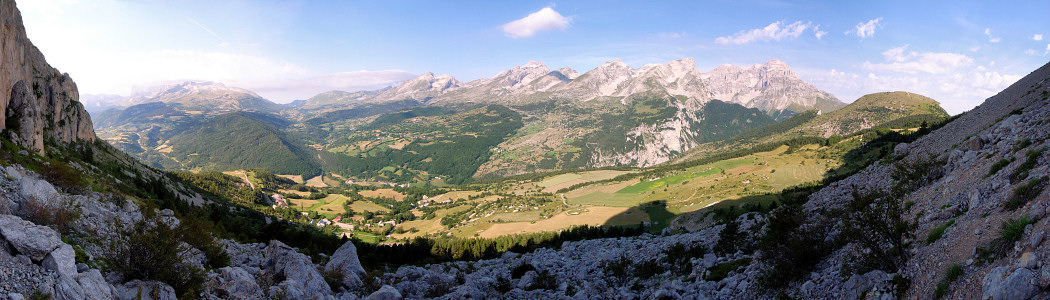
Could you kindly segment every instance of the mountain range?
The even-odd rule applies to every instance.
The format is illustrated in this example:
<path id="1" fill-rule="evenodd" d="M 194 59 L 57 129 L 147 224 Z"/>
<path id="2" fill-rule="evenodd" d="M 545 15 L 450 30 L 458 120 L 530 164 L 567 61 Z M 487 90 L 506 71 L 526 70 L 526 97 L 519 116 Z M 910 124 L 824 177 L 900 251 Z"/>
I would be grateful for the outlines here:
<path id="1" fill-rule="evenodd" d="M 175 142 L 194 140 L 191 136 L 213 116 L 249 110 L 289 121 L 282 129 L 281 143 L 297 146 L 293 148 L 316 150 L 321 152 L 297 157 L 318 157 L 340 153 L 329 162 L 303 161 L 303 166 L 318 166 L 303 175 L 319 173 L 322 168 L 338 173 L 348 165 L 357 165 L 375 155 L 389 156 L 401 151 L 397 145 L 448 142 L 449 133 L 437 133 L 442 116 L 457 116 L 485 105 L 496 105 L 509 110 L 496 109 L 511 119 L 522 118 L 521 125 L 496 138 L 487 153 L 481 153 L 472 170 L 434 174 L 398 164 L 383 165 L 395 173 L 408 174 L 404 179 L 456 174 L 454 181 L 462 182 L 470 177 L 503 176 L 535 171 L 606 166 L 649 166 L 665 162 L 702 143 L 723 140 L 750 129 L 761 127 L 806 110 L 829 112 L 846 105 L 798 78 L 783 62 L 776 60 L 746 68 L 720 67 L 706 74 L 699 71 L 691 58 L 650 65 L 635 69 L 616 59 L 581 74 L 567 67 L 551 71 L 544 63 L 534 61 L 506 70 L 494 76 L 464 83 L 449 75 L 427 73 L 382 90 L 354 92 L 330 91 L 287 105 L 278 105 L 246 90 L 217 83 L 193 81 L 141 89 L 126 99 L 108 101 L 109 105 L 127 104 L 127 108 L 106 110 L 95 114 L 99 135 L 128 152 L 158 167 L 181 169 L 230 164 L 205 160 L 200 157 L 228 157 L 229 153 L 193 153 L 199 157 L 188 160 L 186 146 Z M 415 126 L 398 123 L 371 124 L 376 118 L 420 107 L 442 107 L 410 120 Z M 456 129 L 477 133 L 477 128 Z M 362 129 L 376 130 L 367 135 Z"/>

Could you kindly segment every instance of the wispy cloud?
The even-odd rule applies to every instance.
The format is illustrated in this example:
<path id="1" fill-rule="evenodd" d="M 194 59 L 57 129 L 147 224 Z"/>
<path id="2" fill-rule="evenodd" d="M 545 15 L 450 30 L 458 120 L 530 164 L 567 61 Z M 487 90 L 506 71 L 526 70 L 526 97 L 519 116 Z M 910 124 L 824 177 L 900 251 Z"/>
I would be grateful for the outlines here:
<path id="1" fill-rule="evenodd" d="M 984 32 L 985 35 L 989 38 L 989 42 L 992 43 L 997 43 L 1001 41 L 1001 38 L 999 37 L 995 37 L 991 34 L 991 30 L 990 28 L 986 28 Z"/>
<path id="2" fill-rule="evenodd" d="M 870 21 L 858 23 L 855 27 L 855 30 L 846 31 L 846 35 L 853 34 L 863 39 L 871 37 L 874 35 L 876 29 L 879 29 L 883 27 L 882 21 L 883 17 L 878 18 L 869 20 Z"/>
<path id="3" fill-rule="evenodd" d="M 761 28 L 741 31 L 733 35 L 729 36 L 719 37 L 715 39 L 715 43 L 725 45 L 733 44 L 738 45 L 746 44 L 752 42 L 759 41 L 774 40 L 779 41 L 785 38 L 792 39 L 799 37 L 806 30 L 814 27 L 811 22 L 802 23 L 802 21 L 797 21 L 793 23 L 785 25 L 780 21 L 778 21 Z M 824 34 L 818 31 L 818 38 Z"/>
<path id="4" fill-rule="evenodd" d="M 1043 35 L 1041 34 L 1034 34 L 1031 39 L 1037 41 L 1041 41 L 1043 39 Z"/>
<path id="5" fill-rule="evenodd" d="M 688 36 L 688 34 L 684 32 L 662 32 L 657 35 L 661 38 L 674 39 L 675 39 Z"/>
<path id="6" fill-rule="evenodd" d="M 206 32 L 210 34 L 220 40 L 224 44 L 228 44 L 225 38 L 216 33 L 196 20 L 191 18 L 187 18 L 190 22 L 194 24 Z"/>
<path id="7" fill-rule="evenodd" d="M 963 54 L 951 53 L 925 52 L 921 53 L 907 50 L 908 44 L 900 47 L 892 48 L 882 53 L 886 62 L 884 63 L 873 63 L 866 61 L 860 66 L 864 69 L 874 71 L 907 73 L 912 74 L 918 73 L 937 74 L 943 74 L 955 71 L 960 68 L 970 66 L 974 63 L 973 59 Z"/>
<path id="8" fill-rule="evenodd" d="M 506 36 L 512 38 L 520 38 L 531 37 L 540 31 L 547 31 L 557 29 L 564 29 L 568 27 L 571 22 L 571 18 L 563 16 L 550 7 L 546 7 L 523 18 L 501 25 Z"/>
<path id="9" fill-rule="evenodd" d="M 818 25 L 814 27 L 814 36 L 819 40 L 820 38 L 821 40 L 823 36 L 827 34 L 827 32 L 822 30 L 821 30 L 819 25 Z"/>
<path id="10" fill-rule="evenodd" d="M 306 99 L 320 93 L 334 90 L 338 90 L 351 92 L 356 91 L 381 89 L 395 84 L 402 81 L 414 78 L 415 74 L 400 70 L 392 70 L 372 71 L 363 70 L 359 71 L 337 73 L 298 79 L 277 79 L 235 82 L 233 83 L 258 93 L 265 98 L 281 103 L 296 100 Z"/>

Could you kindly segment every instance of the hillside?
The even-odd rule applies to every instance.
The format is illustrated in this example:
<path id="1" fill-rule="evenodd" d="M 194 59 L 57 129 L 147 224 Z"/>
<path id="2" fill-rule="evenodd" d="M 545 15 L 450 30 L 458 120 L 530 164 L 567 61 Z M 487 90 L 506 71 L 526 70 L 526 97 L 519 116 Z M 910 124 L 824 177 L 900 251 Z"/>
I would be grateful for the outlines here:
<path id="1" fill-rule="evenodd" d="M 238 112 L 221 115 L 211 119 L 195 128 L 172 137 L 168 142 L 159 146 L 158 153 L 166 158 L 162 164 L 167 169 L 215 170 L 227 170 L 247 168 L 262 168 L 280 174 L 291 174 L 302 175 L 308 178 L 320 174 L 320 166 L 312 149 L 303 147 L 300 142 L 291 139 L 276 128 L 288 125 L 286 121 L 270 116 L 254 113 Z"/>
<path id="2" fill-rule="evenodd" d="M 763 144 L 796 139 L 803 139 L 808 137 L 841 139 L 866 132 L 870 129 L 878 127 L 895 130 L 919 128 L 923 123 L 930 125 L 937 123 L 949 117 L 936 101 L 927 97 L 907 92 L 889 92 L 866 95 L 838 110 L 822 114 L 815 111 L 808 111 L 795 115 L 780 122 L 741 133 L 725 141 L 705 144 L 696 147 L 691 151 L 674 160 L 672 163 L 679 163 Z"/>

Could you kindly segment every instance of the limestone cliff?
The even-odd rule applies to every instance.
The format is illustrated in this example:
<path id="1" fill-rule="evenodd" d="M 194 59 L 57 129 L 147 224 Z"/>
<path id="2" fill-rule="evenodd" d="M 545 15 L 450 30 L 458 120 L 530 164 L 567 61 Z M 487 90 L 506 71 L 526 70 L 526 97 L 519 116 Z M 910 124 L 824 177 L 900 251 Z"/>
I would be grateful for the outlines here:
<path id="1" fill-rule="evenodd" d="M 44 154 L 44 141 L 50 141 L 67 143 L 79 139 L 93 142 L 95 135 L 89 115 L 79 101 L 79 94 L 75 83 L 68 74 L 62 73 L 48 64 L 43 55 L 31 42 L 27 37 L 20 13 L 17 8 L 14 0 L 0 0 L 0 53 L 0 112 L 0 128 L 5 129 L 5 137 Z"/>

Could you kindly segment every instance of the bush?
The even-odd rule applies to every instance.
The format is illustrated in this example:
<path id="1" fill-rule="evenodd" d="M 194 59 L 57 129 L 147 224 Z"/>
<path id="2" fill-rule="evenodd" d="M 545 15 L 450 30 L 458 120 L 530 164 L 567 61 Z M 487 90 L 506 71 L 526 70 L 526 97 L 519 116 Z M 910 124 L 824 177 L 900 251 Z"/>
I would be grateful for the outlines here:
<path id="1" fill-rule="evenodd" d="M 707 270 L 711 273 L 705 276 L 704 280 L 709 281 L 720 281 L 728 276 L 732 272 L 751 263 L 751 259 L 746 258 L 720 264 L 713 266 Z"/>
<path id="2" fill-rule="evenodd" d="M 695 245 L 688 248 L 682 243 L 676 243 L 663 252 L 665 254 L 664 261 L 670 264 L 673 272 L 682 275 L 688 274 L 692 272 L 693 265 L 691 261 L 692 258 L 699 258 L 706 254 L 707 250 L 703 245 Z"/>
<path id="3" fill-rule="evenodd" d="M 544 270 L 537 272 L 537 276 L 533 280 L 533 281 L 525 290 L 535 290 L 539 289 L 548 290 L 556 290 L 558 286 L 557 276 L 550 274 L 549 270 Z"/>
<path id="4" fill-rule="evenodd" d="M 529 271 L 536 271 L 535 267 L 530 264 L 525 263 L 514 268 L 511 272 L 511 278 L 515 279 L 519 278 L 523 276 Z"/>
<path id="5" fill-rule="evenodd" d="M 946 273 L 946 277 L 947 281 L 952 282 L 956 281 L 960 276 L 964 274 L 963 266 L 959 264 L 953 264 L 947 269 Z"/>
<path id="6" fill-rule="evenodd" d="M 40 199 L 34 196 L 24 201 L 20 216 L 36 224 L 51 226 L 62 232 L 72 229 L 72 225 L 81 217 L 81 208 L 70 201 L 59 199 Z M 0 202 L 6 203 L 6 199 Z"/>
<path id="7" fill-rule="evenodd" d="M 1002 223 L 999 236 L 983 246 L 979 247 L 977 250 L 978 261 L 985 262 L 991 262 L 1006 255 L 1017 241 L 1022 238 L 1025 228 L 1033 222 L 1025 217 L 1018 219 L 1009 219 Z"/>
<path id="8" fill-rule="evenodd" d="M 1014 210 L 1022 206 L 1032 199 L 1036 198 L 1046 185 L 1047 181 L 1047 177 L 1037 177 L 1039 178 L 1034 178 L 1014 189 L 1013 194 L 1009 200 L 1003 206 L 1008 209 Z"/>
<path id="9" fill-rule="evenodd" d="M 634 262 L 624 254 L 618 260 L 603 262 L 602 268 L 606 275 L 606 278 L 611 279 L 613 284 L 620 286 L 626 285 L 630 278 L 630 270 Z"/>
<path id="10" fill-rule="evenodd" d="M 660 274 L 664 272 L 664 268 L 655 260 L 647 260 L 640 262 L 634 266 L 635 273 L 639 278 L 644 279 L 648 279 L 656 275 Z"/>
<path id="11" fill-rule="evenodd" d="M 841 217 L 842 223 L 843 238 L 848 242 L 854 242 L 872 252 L 861 265 L 867 264 L 868 268 L 889 271 L 897 270 L 907 260 L 906 241 L 912 237 L 911 231 L 914 225 L 903 219 L 904 213 L 901 200 L 890 193 L 879 191 L 861 192 L 855 188 L 852 193 L 854 198 L 846 207 Z"/>
<path id="12" fill-rule="evenodd" d="M 1031 169 L 1035 167 L 1038 162 L 1038 160 L 1041 155 L 1047 149 L 1044 147 L 1037 150 L 1031 150 L 1027 151 L 1026 155 L 1026 159 L 1010 176 L 1011 183 L 1016 183 L 1027 178 Z"/>
<path id="13" fill-rule="evenodd" d="M 948 227 L 949 227 L 955 223 L 955 219 L 951 219 L 946 224 L 936 227 L 930 231 L 928 235 L 926 240 L 926 244 L 931 244 L 935 242 L 941 238 Z"/>
<path id="14" fill-rule="evenodd" d="M 713 248 L 714 252 L 724 254 L 729 254 L 734 253 L 738 250 L 741 236 L 739 232 L 739 223 L 734 219 L 727 222 L 724 228 L 719 232 L 719 240 Z"/>
<path id="15" fill-rule="evenodd" d="M 1012 219 L 1009 219 L 1002 224 L 1000 234 L 1001 238 L 1012 243 L 1020 240 L 1024 232 L 1026 226 L 1032 223 L 1031 220 L 1026 217 L 1021 218 L 1016 220 Z"/>
<path id="16" fill-rule="evenodd" d="M 1004 158 L 998 161 L 991 166 L 989 171 L 986 175 L 986 177 L 991 176 L 997 173 L 1003 168 L 1010 164 L 1012 161 L 1012 159 L 1008 159 L 1010 160 Z"/>
<path id="17" fill-rule="evenodd" d="M 109 252 L 109 265 L 114 267 L 116 271 L 124 275 L 124 280 L 129 281 L 135 279 L 160 281 L 173 287 L 177 295 L 195 295 L 200 288 L 205 279 L 202 270 L 184 263 L 179 257 L 180 244 L 175 231 L 162 223 L 154 225 L 144 220 L 136 223 L 130 231 L 126 233 L 127 239 L 125 243 L 114 241 Z"/>

